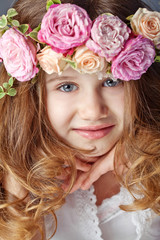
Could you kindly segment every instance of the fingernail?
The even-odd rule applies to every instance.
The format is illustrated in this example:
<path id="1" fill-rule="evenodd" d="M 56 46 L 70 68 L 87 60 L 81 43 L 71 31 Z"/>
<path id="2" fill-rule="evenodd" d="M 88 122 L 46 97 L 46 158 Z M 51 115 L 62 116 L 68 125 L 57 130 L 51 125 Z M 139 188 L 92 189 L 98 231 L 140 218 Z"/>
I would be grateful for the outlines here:
<path id="1" fill-rule="evenodd" d="M 82 191 L 83 190 L 85 190 L 89 189 L 90 185 L 91 184 L 83 183 L 81 186 Z"/>

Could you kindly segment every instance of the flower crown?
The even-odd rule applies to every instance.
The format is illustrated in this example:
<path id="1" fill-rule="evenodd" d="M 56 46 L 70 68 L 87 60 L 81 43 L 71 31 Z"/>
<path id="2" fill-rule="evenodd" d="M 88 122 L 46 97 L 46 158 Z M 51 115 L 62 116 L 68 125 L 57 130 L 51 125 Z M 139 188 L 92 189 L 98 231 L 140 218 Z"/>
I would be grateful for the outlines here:
<path id="1" fill-rule="evenodd" d="M 12 96 L 16 95 L 16 89 L 13 88 L 13 83 L 15 79 L 21 82 L 32 80 L 34 81 L 41 67 L 48 74 L 56 73 L 61 74 L 63 70 L 70 66 L 81 73 L 97 73 L 103 71 L 112 75 L 114 79 L 120 79 L 126 81 L 140 79 L 141 75 L 146 72 L 154 61 L 160 61 L 160 12 L 150 11 L 144 8 L 139 8 L 135 14 L 127 18 L 130 23 L 131 28 L 116 16 L 109 13 L 102 14 L 92 21 L 84 9 L 76 5 L 67 3 L 63 4 L 58 0 L 48 0 L 46 7 L 47 11 L 38 27 L 32 30 L 28 24 L 21 24 L 13 18 L 18 14 L 14 8 L 9 9 L 6 16 L 4 14 L 0 19 L 0 59 L 3 63 L 10 77 L 9 81 L 4 83 L 0 88 L 0 98 L 4 97 L 6 94 Z"/>

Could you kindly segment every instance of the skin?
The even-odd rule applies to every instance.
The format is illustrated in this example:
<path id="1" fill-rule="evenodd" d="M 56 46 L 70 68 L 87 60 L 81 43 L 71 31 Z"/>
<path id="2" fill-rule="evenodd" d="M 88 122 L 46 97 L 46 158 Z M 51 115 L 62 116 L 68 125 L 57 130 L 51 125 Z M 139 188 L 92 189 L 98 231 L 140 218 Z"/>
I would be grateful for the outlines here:
<path id="1" fill-rule="evenodd" d="M 94 183 L 95 193 L 97 200 L 97 206 L 102 203 L 103 199 L 108 198 L 115 194 L 119 191 L 119 186 L 113 173 L 113 161 L 116 144 L 122 134 L 123 128 L 124 100 L 124 93 L 123 84 L 118 82 L 114 83 L 112 80 L 104 79 L 99 81 L 96 74 L 80 74 L 69 67 L 59 78 L 56 74 L 46 75 L 47 103 L 48 116 L 55 131 L 64 141 L 78 149 L 89 150 L 87 154 L 82 153 L 76 156 L 77 178 L 71 192 L 73 192 L 80 188 L 84 190 L 89 188 Z M 19 198 L 24 198 L 27 194 L 27 192 L 16 179 L 10 171 L 4 179 L 4 188 Z M 92 137 L 84 137 L 84 134 L 79 134 L 76 129 L 79 129 L 83 127 L 92 127 L 88 134 Z M 106 129 L 108 125 L 110 129 L 105 133 L 101 129 L 103 125 Z M 32 240 L 36 240 L 40 238 L 39 231 Z M 103 133 L 99 135 L 99 131 Z M 91 129 L 96 127 L 96 130 Z M 94 133 L 98 131 L 97 135 Z"/>
<path id="2" fill-rule="evenodd" d="M 72 190 L 72 192 L 79 188 L 88 189 L 94 181 L 97 185 L 97 181 L 100 177 L 113 169 L 113 162 L 115 147 L 117 142 L 121 136 L 123 129 L 124 103 L 124 92 L 123 83 L 118 81 L 116 82 L 110 79 L 106 79 L 98 80 L 97 74 L 81 74 L 73 69 L 69 68 L 59 76 L 56 74 L 46 75 L 47 103 L 48 116 L 55 131 L 66 143 L 78 149 L 89 150 L 89 153 L 82 153 L 76 156 L 78 173 L 77 176 L 77 180 Z"/>
<path id="3" fill-rule="evenodd" d="M 115 148 L 117 142 L 122 134 L 123 128 L 124 100 L 124 90 L 122 82 L 114 82 L 110 79 L 106 79 L 98 80 L 97 74 L 81 74 L 71 68 L 69 68 L 63 72 L 61 76 L 57 76 L 57 74 L 46 75 L 47 103 L 48 116 L 56 133 L 68 144 L 78 149 L 88 150 L 89 154 L 80 154 L 76 156 L 77 178 L 71 192 L 73 192 L 80 188 L 84 190 L 88 189 L 94 183 L 98 204 L 100 204 L 103 199 L 110 196 L 118 191 L 116 186 L 118 186 L 113 173 L 112 174 Z M 21 198 L 25 197 L 27 193 L 15 179 L 10 171 L 4 180 L 4 187 L 13 194 Z M 77 130 L 83 127 L 87 127 L 96 128 L 96 130 L 90 130 L 87 137 L 82 136 Z M 102 129 L 102 136 L 94 133 L 103 127 L 109 126 L 110 129 L 104 135 Z M 107 191 L 106 193 L 101 187 L 105 184 Z M 10 187 L 12 184 L 12 190 Z"/>

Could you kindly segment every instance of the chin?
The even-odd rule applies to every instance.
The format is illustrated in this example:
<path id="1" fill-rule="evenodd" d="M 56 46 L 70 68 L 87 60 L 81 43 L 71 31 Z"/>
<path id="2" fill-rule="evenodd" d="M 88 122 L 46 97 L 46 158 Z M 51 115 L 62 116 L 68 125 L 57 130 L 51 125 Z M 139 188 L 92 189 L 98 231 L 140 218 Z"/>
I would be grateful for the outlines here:
<path id="1" fill-rule="evenodd" d="M 104 148 L 102 152 L 102 150 L 100 151 L 97 149 L 95 149 L 95 150 L 88 154 L 83 154 L 83 153 L 77 156 L 79 159 L 85 162 L 93 163 L 100 159 L 103 155 L 105 155 L 108 151 L 107 152 L 105 148 L 105 151 Z"/>

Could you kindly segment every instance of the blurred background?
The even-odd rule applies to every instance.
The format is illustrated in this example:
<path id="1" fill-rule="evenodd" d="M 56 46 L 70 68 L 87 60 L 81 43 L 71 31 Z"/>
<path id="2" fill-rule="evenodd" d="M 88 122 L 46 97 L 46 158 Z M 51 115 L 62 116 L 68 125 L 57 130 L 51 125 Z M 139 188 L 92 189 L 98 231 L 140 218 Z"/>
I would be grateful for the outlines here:
<path id="1" fill-rule="evenodd" d="M 7 9 L 11 7 L 12 5 L 16 0 L 0 0 L 0 17 L 2 14 L 6 14 Z M 160 11 L 160 0 L 142 0 L 145 2 L 150 6 L 151 6 L 153 10 Z M 35 1 L 37 0 L 32 0 Z M 122 1 L 124 0 L 119 0 Z"/>
<path id="2" fill-rule="evenodd" d="M 142 0 L 145 2 L 150 6 L 151 6 L 152 9 L 158 11 L 160 11 L 160 0 Z"/>

